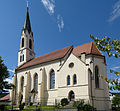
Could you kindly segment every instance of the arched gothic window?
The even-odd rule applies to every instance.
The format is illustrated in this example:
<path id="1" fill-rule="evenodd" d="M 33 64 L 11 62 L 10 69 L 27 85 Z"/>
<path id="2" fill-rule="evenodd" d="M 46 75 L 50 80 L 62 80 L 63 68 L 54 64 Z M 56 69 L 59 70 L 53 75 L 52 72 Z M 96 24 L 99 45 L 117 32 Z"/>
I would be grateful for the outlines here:
<path id="1" fill-rule="evenodd" d="M 67 79 L 67 85 L 70 85 L 70 76 L 68 74 Z"/>
<path id="2" fill-rule="evenodd" d="M 23 92 L 24 88 L 24 77 L 22 75 L 21 82 L 21 92 Z"/>
<path id="3" fill-rule="evenodd" d="M 24 38 L 22 38 L 22 47 L 24 47 Z"/>
<path id="4" fill-rule="evenodd" d="M 32 49 L 32 41 L 33 40 L 29 39 L 29 48 Z"/>
<path id="5" fill-rule="evenodd" d="M 77 84 L 77 77 L 75 73 L 73 76 L 73 83 L 74 85 Z"/>
<path id="6" fill-rule="evenodd" d="M 96 88 L 99 88 L 99 71 L 98 66 L 95 66 L 95 84 Z"/>
<path id="7" fill-rule="evenodd" d="M 54 89 L 55 87 L 55 73 L 53 69 L 50 73 L 50 89 Z"/>
<path id="8" fill-rule="evenodd" d="M 34 79 L 34 90 L 37 91 L 38 91 L 38 74 L 35 74 Z"/>

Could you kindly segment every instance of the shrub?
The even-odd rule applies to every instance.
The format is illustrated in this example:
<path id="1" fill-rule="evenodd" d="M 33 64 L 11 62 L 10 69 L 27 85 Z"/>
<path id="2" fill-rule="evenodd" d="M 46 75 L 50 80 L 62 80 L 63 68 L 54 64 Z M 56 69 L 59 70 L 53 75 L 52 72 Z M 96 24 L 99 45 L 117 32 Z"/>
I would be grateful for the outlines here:
<path id="1" fill-rule="evenodd" d="M 67 98 L 63 98 L 62 100 L 61 98 L 61 105 L 64 106 L 68 105 L 68 103 L 69 103 Z"/>
<path id="2" fill-rule="evenodd" d="M 34 105 L 32 104 L 34 103 L 30 102 L 30 106 Z"/>
<path id="3" fill-rule="evenodd" d="M 25 105 L 25 103 L 21 103 L 23 104 L 19 105 L 20 110 L 23 110 Z"/>
<path id="4" fill-rule="evenodd" d="M 5 105 L 0 105 L 0 111 L 4 111 L 5 109 Z"/>
<path id="5" fill-rule="evenodd" d="M 84 100 L 79 100 L 81 101 L 74 101 L 74 102 L 73 106 L 76 107 L 83 107 L 84 105 Z"/>
<path id="6" fill-rule="evenodd" d="M 84 107 L 84 111 L 96 111 L 96 109 L 94 107 L 89 104 L 85 104 Z"/>
<path id="7" fill-rule="evenodd" d="M 55 106 L 55 108 L 60 108 L 60 103 L 56 103 Z"/>
<path id="8" fill-rule="evenodd" d="M 25 106 L 25 103 L 22 103 L 23 106 Z"/>
<path id="9" fill-rule="evenodd" d="M 77 107 L 78 111 L 96 111 L 96 109 L 92 106 L 90 104 L 86 104 L 85 105 L 84 100 L 79 100 L 81 101 L 75 101 L 73 105 L 75 107 Z"/>

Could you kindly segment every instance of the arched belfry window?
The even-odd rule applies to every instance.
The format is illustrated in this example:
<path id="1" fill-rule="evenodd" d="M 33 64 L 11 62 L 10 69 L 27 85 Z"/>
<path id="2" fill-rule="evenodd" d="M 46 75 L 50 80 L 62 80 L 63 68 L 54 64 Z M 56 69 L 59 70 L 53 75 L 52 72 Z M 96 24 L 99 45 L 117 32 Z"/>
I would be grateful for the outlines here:
<path id="1" fill-rule="evenodd" d="M 22 75 L 21 82 L 21 92 L 23 92 L 24 88 L 24 77 Z"/>
<path id="2" fill-rule="evenodd" d="M 34 77 L 34 90 L 37 91 L 38 91 L 38 74 L 36 73 Z"/>
<path id="3" fill-rule="evenodd" d="M 22 47 L 24 47 L 24 38 L 22 38 Z"/>
<path id="4" fill-rule="evenodd" d="M 33 40 L 29 39 L 29 48 L 32 49 L 32 41 Z"/>
<path id="5" fill-rule="evenodd" d="M 73 85 L 77 84 L 77 77 L 75 73 L 73 76 Z"/>
<path id="6" fill-rule="evenodd" d="M 54 70 L 51 70 L 50 75 L 50 89 L 54 89 L 55 87 L 55 74 Z"/>
<path id="7" fill-rule="evenodd" d="M 98 66 L 95 66 L 95 84 L 96 88 L 99 88 L 99 71 Z"/>
<path id="8" fill-rule="evenodd" d="M 70 76 L 68 74 L 67 79 L 67 85 L 70 85 Z"/>

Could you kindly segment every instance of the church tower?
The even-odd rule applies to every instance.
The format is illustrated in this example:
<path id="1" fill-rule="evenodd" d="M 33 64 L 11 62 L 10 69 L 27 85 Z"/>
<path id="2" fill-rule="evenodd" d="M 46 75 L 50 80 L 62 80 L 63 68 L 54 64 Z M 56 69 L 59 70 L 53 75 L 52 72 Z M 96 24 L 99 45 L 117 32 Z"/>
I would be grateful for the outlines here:
<path id="1" fill-rule="evenodd" d="M 20 49 L 18 53 L 18 66 L 19 66 L 34 58 L 35 54 L 34 52 L 33 39 L 33 33 L 31 29 L 30 19 L 29 16 L 28 1 L 28 0 L 27 1 L 27 11 L 25 20 L 23 30 L 22 28 L 21 36 L 20 45 Z"/>

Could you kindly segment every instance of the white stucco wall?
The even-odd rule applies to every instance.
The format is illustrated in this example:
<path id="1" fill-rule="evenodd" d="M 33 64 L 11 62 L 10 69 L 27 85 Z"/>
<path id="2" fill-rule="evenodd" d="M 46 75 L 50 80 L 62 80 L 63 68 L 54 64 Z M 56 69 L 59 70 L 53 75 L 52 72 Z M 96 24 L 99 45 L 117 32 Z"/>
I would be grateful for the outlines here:
<path id="1" fill-rule="evenodd" d="M 90 69 L 92 73 L 92 94 L 94 102 L 93 101 L 94 107 L 98 108 L 96 109 L 104 110 L 109 109 L 109 98 L 108 91 L 106 87 L 106 83 L 103 78 L 102 80 L 100 77 L 100 88 L 96 89 L 95 86 L 95 80 L 94 69 L 96 65 L 99 67 L 99 73 L 104 76 L 106 77 L 106 66 L 102 57 L 97 57 L 95 56 L 93 60 L 92 57 L 93 56 L 87 56 L 85 61 L 86 63 L 80 60 L 80 58 L 71 53 L 67 60 L 61 59 L 63 60 L 57 60 L 34 66 L 20 70 L 17 72 L 18 88 L 17 92 L 19 95 L 20 89 L 20 78 L 23 76 L 25 80 L 24 90 L 23 97 L 23 103 L 25 100 L 25 93 L 26 81 L 27 73 L 30 72 L 31 80 L 31 90 L 32 90 L 34 85 L 33 84 L 34 74 L 37 73 L 38 75 L 38 92 L 37 97 L 38 97 L 36 102 L 40 102 L 44 100 L 46 104 L 55 104 L 55 100 L 61 101 L 60 100 L 63 98 L 68 98 L 69 92 L 72 91 L 74 92 L 75 96 L 75 100 L 78 100 L 83 99 L 91 104 L 91 91 L 90 80 L 90 76 L 88 72 L 88 69 Z M 50 71 L 53 69 L 55 72 L 55 87 L 54 89 L 50 89 Z M 73 83 L 73 75 L 76 74 L 77 78 L 77 83 L 75 86 Z M 70 75 L 70 85 L 67 85 L 67 76 Z M 72 61 L 74 63 L 74 67 L 70 68 L 69 65 Z M 44 74 L 43 74 L 42 70 L 44 67 Z M 60 63 L 65 63 L 61 65 L 60 64 Z M 43 81 L 44 79 L 44 83 Z"/>
<path id="2" fill-rule="evenodd" d="M 105 80 L 105 77 L 107 77 L 106 66 L 104 59 L 104 57 L 100 56 L 92 56 L 94 57 L 90 56 L 92 57 L 87 58 L 87 61 L 90 61 L 88 62 L 92 61 L 92 62 L 89 67 L 90 67 L 90 68 L 92 72 L 92 97 L 89 98 L 92 99 L 93 97 L 93 106 L 97 108 L 99 110 L 105 110 L 109 111 L 110 107 L 111 107 L 110 105 L 109 94 L 109 90 L 107 88 L 107 84 Z M 95 85 L 95 66 L 98 66 L 100 78 L 99 76 L 99 88 L 96 88 Z M 89 92 L 91 89 L 90 85 L 89 86 Z M 90 84 L 90 80 L 89 79 L 89 85 Z M 90 96 L 91 96 L 91 92 L 90 91 Z"/>

